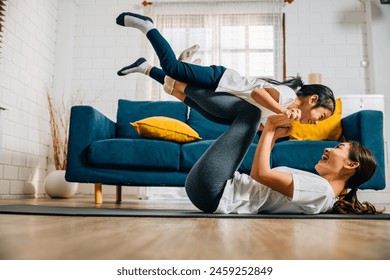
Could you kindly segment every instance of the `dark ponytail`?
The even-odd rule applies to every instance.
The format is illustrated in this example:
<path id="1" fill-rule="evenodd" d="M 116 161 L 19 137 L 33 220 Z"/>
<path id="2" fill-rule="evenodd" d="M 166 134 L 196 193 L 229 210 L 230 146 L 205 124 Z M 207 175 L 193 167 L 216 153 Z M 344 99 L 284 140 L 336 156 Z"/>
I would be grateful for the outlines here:
<path id="1" fill-rule="evenodd" d="M 261 78 L 265 81 L 271 84 L 280 85 L 285 85 L 289 87 L 295 91 L 296 93 L 304 84 L 301 77 L 298 74 L 297 77 L 290 77 L 282 82 L 280 82 L 276 80 L 268 78 Z"/>
<path id="2" fill-rule="evenodd" d="M 385 210 L 377 210 L 374 205 L 369 202 L 365 201 L 364 202 L 360 202 L 357 197 L 357 188 L 353 188 L 345 195 L 341 195 L 338 201 L 336 201 L 332 208 L 328 213 L 339 214 L 380 214 Z"/>

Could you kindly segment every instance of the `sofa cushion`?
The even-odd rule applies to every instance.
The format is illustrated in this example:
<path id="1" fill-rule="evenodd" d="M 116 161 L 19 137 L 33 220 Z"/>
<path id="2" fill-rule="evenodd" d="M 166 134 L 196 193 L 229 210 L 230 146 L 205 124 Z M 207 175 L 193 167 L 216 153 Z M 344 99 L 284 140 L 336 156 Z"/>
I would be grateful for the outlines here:
<path id="1" fill-rule="evenodd" d="M 342 134 L 342 123 L 341 125 L 342 106 L 341 99 L 336 99 L 336 107 L 334 112 L 332 116 L 320 122 L 316 125 L 310 124 L 302 124 L 297 121 L 293 122 L 292 131 L 290 135 L 290 139 L 303 140 L 330 140 L 337 141 L 341 138 Z"/>
<path id="2" fill-rule="evenodd" d="M 116 130 L 116 137 L 121 138 L 131 138 L 140 139 L 141 137 L 130 123 L 149 117 L 156 116 L 163 116 L 173 118 L 186 123 L 187 115 L 187 106 L 181 102 L 171 101 L 141 101 L 119 100 L 118 103 L 117 117 Z"/>
<path id="3" fill-rule="evenodd" d="M 182 161 L 180 169 L 183 171 L 188 172 L 196 162 L 203 154 L 209 147 L 214 141 L 215 140 L 204 140 L 200 141 L 183 144 L 181 148 L 181 154 Z"/>
<path id="4" fill-rule="evenodd" d="M 146 170 L 179 170 L 180 166 L 180 145 L 169 141 L 142 139 L 110 139 L 93 142 L 89 147 L 88 152 L 88 159 L 91 164 L 97 167 L 112 168 L 138 168 Z"/>
<path id="5" fill-rule="evenodd" d="M 275 144 L 274 148 L 271 155 L 271 167 L 286 166 L 303 170 L 311 172 L 316 173 L 315 166 L 321 158 L 325 148 L 333 147 L 340 143 L 336 141 L 284 141 Z"/>
<path id="6" fill-rule="evenodd" d="M 201 139 L 198 133 L 185 123 L 180 121 L 176 119 L 160 116 L 146 118 L 132 123 L 131 124 L 140 136 L 141 135 L 144 138 L 165 140 L 180 143 L 184 143 L 193 142 Z"/>

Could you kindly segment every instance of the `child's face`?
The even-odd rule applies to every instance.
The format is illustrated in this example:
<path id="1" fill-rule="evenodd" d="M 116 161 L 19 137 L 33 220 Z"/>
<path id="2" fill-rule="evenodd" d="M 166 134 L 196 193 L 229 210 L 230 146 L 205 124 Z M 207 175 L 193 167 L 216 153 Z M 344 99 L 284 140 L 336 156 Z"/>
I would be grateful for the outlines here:
<path id="1" fill-rule="evenodd" d="M 314 108 L 317 103 L 318 96 L 317 95 L 313 95 L 311 96 L 303 99 L 299 109 L 301 110 L 301 117 L 300 122 L 303 124 L 316 124 L 320 121 L 324 120 L 331 116 L 332 114 L 331 110 L 328 109 L 324 107 L 318 107 Z"/>

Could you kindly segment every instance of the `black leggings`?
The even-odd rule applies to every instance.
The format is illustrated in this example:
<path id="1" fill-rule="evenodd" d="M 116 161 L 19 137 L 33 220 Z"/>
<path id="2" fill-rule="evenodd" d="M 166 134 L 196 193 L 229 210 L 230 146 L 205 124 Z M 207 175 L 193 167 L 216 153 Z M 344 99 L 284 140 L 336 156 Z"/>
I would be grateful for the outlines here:
<path id="1" fill-rule="evenodd" d="M 185 90 L 186 98 L 184 102 L 189 106 L 195 104 L 203 109 L 200 113 L 207 112 L 206 118 L 212 116 L 214 120 L 218 119 L 221 123 L 230 124 L 230 127 L 221 135 L 215 141 L 195 164 L 190 171 L 185 182 L 185 188 L 188 196 L 192 203 L 199 209 L 205 212 L 210 213 L 214 212 L 217 208 L 223 193 L 225 185 L 227 180 L 231 179 L 241 164 L 255 136 L 259 126 L 261 113 L 260 109 L 245 101 L 231 94 L 204 89 L 199 89 L 188 85 Z"/>

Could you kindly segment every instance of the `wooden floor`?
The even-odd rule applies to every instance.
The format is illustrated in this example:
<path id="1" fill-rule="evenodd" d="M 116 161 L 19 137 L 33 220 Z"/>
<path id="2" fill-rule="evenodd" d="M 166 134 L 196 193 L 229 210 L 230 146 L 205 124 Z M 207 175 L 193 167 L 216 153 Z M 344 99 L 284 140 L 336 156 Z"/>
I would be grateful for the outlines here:
<path id="1" fill-rule="evenodd" d="M 0 259 L 16 260 L 21 259 L 97 260 L 102 259 L 136 259 L 141 260 L 180 259 L 184 260 L 193 259 L 203 260 L 208 259 L 247 259 L 292 260 L 363 259 L 367 260 L 390 259 L 390 221 L 376 220 L 316 220 L 228 219 L 182 218 L 143 218 L 67 217 L 15 215 L 0 215 Z M 145 209 L 149 208 L 172 209 L 193 209 L 191 205 L 184 201 L 148 201 L 125 199 L 121 205 L 114 204 L 114 198 L 107 197 L 102 207 L 115 207 Z M 0 200 L 0 204 L 27 204 L 94 207 L 93 197 L 77 197 L 69 199 L 38 199 Z"/>

